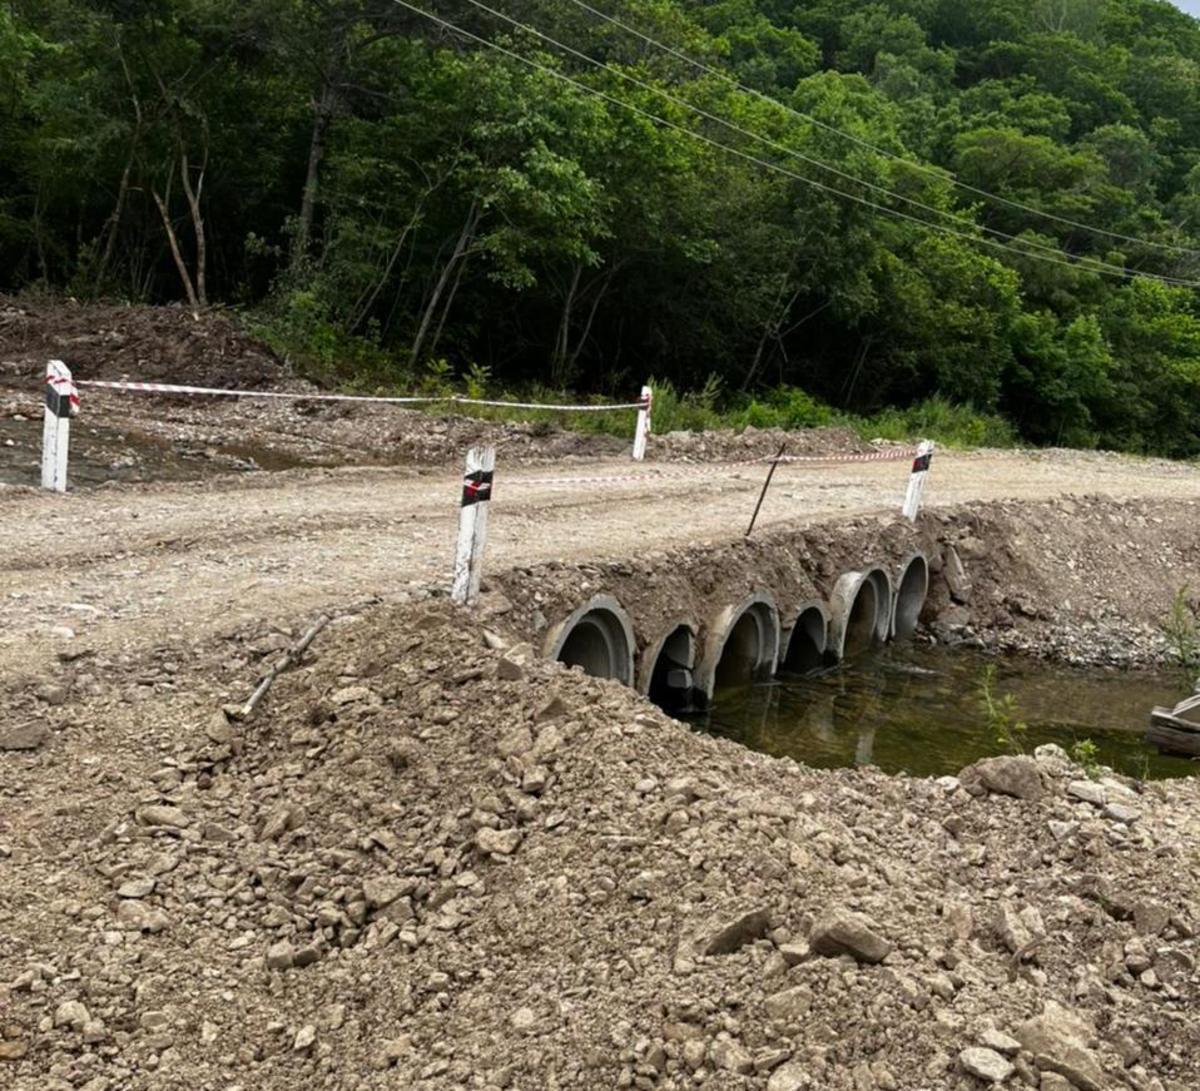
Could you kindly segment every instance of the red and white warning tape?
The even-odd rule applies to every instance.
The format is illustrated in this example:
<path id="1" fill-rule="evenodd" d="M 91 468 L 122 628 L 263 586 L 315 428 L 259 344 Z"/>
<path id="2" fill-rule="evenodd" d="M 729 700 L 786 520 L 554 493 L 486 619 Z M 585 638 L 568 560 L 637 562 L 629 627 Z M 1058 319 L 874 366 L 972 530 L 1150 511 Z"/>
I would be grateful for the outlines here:
<path id="1" fill-rule="evenodd" d="M 543 478 L 513 478 L 505 481 L 505 488 L 524 486 L 547 487 L 574 487 L 580 485 L 603 487 L 607 485 L 644 482 L 650 484 L 666 479 L 693 478 L 697 475 L 727 472 L 778 463 L 832 465 L 873 462 L 910 460 L 917 454 L 917 448 L 905 447 L 873 452 L 779 457 L 769 455 L 739 461 L 683 464 L 647 467 L 643 472 L 625 474 L 551 477 Z"/>
<path id="2" fill-rule="evenodd" d="M 536 409 L 569 412 L 603 412 L 613 410 L 639 410 L 646 407 L 645 399 L 630 403 L 575 405 L 515 402 L 467 398 L 459 395 L 429 396 L 378 396 L 243 390 L 177 384 L 125 381 L 75 380 L 78 386 L 137 393 L 230 397 L 296 401 L 321 401 L 389 404 L 449 404 L 482 406 L 515 409 Z"/>

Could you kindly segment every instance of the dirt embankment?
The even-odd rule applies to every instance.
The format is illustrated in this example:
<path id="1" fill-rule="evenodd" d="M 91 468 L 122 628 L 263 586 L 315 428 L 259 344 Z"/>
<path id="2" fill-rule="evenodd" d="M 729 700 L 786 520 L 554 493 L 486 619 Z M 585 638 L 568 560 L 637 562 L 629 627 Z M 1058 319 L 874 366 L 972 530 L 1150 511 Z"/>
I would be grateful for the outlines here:
<path id="1" fill-rule="evenodd" d="M 684 621 L 695 625 L 701 640 L 722 609 L 765 591 L 775 602 L 786 630 L 802 605 L 815 599 L 827 601 L 840 574 L 881 564 L 895 579 L 902 560 L 917 550 L 929 560 L 931 582 L 918 639 L 1036 655 L 1078 665 L 1134 666 L 1161 663 L 1169 652 L 1162 633 L 1174 594 L 1200 575 L 1200 545 L 1193 531 L 1200 507 L 1196 502 L 1164 504 L 1090 497 L 1031 504 L 996 502 L 924 512 L 915 526 L 889 517 L 854 518 L 810 527 L 779 527 L 747 541 L 682 547 L 615 562 L 571 565 L 558 562 L 518 568 L 493 580 L 498 595 L 488 602 L 539 647 L 547 629 L 597 593 L 611 594 L 629 611 L 640 650 Z"/>
<path id="2" fill-rule="evenodd" d="M 213 473 L 304 466 L 400 464 L 458 465 L 469 445 L 493 444 L 506 462 L 614 458 L 628 451 L 632 443 L 635 416 L 630 412 L 627 438 L 560 430 L 555 424 L 479 420 L 449 412 L 415 412 L 398 407 L 309 401 L 279 403 L 191 397 L 166 397 L 84 390 L 84 408 L 72 438 L 77 482 L 191 479 Z M 63 358 L 78 378 L 178 383 L 232 389 L 319 393 L 262 342 L 246 334 L 234 316 L 216 310 L 194 314 L 185 308 L 108 305 L 0 298 L 0 433 L 14 445 L 0 448 L 0 482 L 33 484 L 36 480 L 40 384 L 47 359 Z M 750 429 L 746 433 L 674 434 L 653 439 L 649 460 L 706 461 L 765 457 L 775 453 L 785 438 L 793 454 L 863 452 L 871 448 L 847 429 L 820 429 L 788 434 Z"/>
<path id="3" fill-rule="evenodd" d="M 373 1089 L 716 1088 L 761 1091 L 973 1091 L 986 1086 L 1190 1091 L 1200 1082 L 1197 953 L 1199 784 L 1091 781 L 1053 752 L 934 782 L 862 771 L 815 772 L 689 732 L 618 687 L 546 663 L 445 605 L 418 603 L 351 616 L 322 635 L 308 664 L 282 679 L 254 721 L 231 725 L 213 714 L 233 673 L 213 665 L 201 676 L 168 654 L 125 674 L 79 660 L 62 672 L 93 695 L 86 704 L 47 691 L 54 729 L 35 751 L 1 753 L 0 1074 L 15 1091 L 148 1091 L 171 1087 Z M 289 638 L 260 630 L 227 645 L 230 661 L 277 653 Z"/>

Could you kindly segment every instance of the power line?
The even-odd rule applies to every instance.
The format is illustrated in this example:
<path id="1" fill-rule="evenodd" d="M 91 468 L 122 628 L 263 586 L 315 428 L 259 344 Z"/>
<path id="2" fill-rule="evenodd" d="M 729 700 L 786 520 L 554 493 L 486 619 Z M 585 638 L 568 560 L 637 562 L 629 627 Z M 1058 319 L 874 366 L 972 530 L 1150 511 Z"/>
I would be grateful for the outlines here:
<path id="1" fill-rule="evenodd" d="M 589 86 L 563 73 L 494 42 L 405 0 L 391 0 L 396 4 L 478 44 L 494 50 L 545 75 L 565 83 L 584 93 L 600 98 L 614 105 L 769 171 L 779 173 L 818 190 L 893 217 L 914 223 L 925 228 L 1023 257 L 1063 266 L 1080 271 L 1075 262 L 1061 258 L 1022 251 L 993 239 L 971 235 L 940 224 L 934 224 L 905 212 L 877 204 L 859 196 L 845 192 L 697 132 L 603 91 Z M 1121 279 L 1137 275 L 1160 280 L 1171 280 L 1149 274 L 1121 272 Z M 1178 281 L 1182 286 L 1200 287 L 1196 282 Z M 1102 270 L 1081 270 L 1105 275 Z"/>
<path id="2" fill-rule="evenodd" d="M 556 39 L 538 29 L 491 7 L 480 0 L 467 0 L 472 6 L 585 62 L 693 112 L 742 136 L 760 142 L 778 153 L 784 154 L 881 195 L 945 218 L 970 230 L 981 230 L 997 237 L 1057 256 L 1065 254 L 1067 258 L 1074 259 L 1090 271 L 1122 277 L 1129 275 L 1129 269 L 1088 255 L 1077 254 L 1034 240 L 1025 239 L 999 229 L 984 225 L 881 186 L 749 130 L 667 91 Z M 1162 274 L 1146 273 L 1142 275 L 1180 286 L 1193 286 L 1192 282 Z"/>
<path id="3" fill-rule="evenodd" d="M 1076 229 L 1136 245 L 1200 257 L 1199 250 L 1127 235 L 1091 225 L 1040 209 L 969 184 L 940 168 L 924 164 L 881 147 L 742 83 L 728 74 L 655 39 L 634 27 L 582 0 L 570 0 L 577 6 L 705 73 L 838 137 L 884 157 L 897 161 L 913 169 L 949 182 L 953 185 L 978 196 Z"/>
<path id="4" fill-rule="evenodd" d="M 775 151 L 792 157 L 882 195 L 945 218 L 970 230 L 980 230 L 1056 257 L 1063 256 L 1076 261 L 1088 271 L 1124 278 L 1131 273 L 1126 268 L 1086 255 L 1071 253 L 1035 240 L 1030 240 L 972 221 L 883 187 L 781 144 L 769 138 L 752 132 L 650 83 L 561 42 L 539 30 L 489 6 L 481 0 L 466 0 L 473 6 L 593 66 L 609 72 L 680 107 L 687 109 L 740 135 L 760 142 Z M 1145 277 L 1176 286 L 1200 287 L 1197 283 L 1163 274 L 1141 273 Z M 929 222 L 918 217 L 918 222 Z"/>

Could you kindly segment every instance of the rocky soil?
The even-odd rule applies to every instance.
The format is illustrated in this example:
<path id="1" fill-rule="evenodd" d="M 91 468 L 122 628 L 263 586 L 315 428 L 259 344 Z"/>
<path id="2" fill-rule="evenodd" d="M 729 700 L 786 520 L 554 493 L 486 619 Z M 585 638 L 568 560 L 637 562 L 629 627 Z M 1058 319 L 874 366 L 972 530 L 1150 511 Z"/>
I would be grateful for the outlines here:
<path id="1" fill-rule="evenodd" d="M 1086 775 L 1052 750 L 1025 759 L 999 759 L 935 782 L 865 770 L 820 773 L 691 733 L 622 689 L 535 659 L 498 616 L 482 624 L 433 599 L 354 613 L 333 624 L 247 723 L 218 712 L 299 634 L 241 628 L 206 646 L 133 663 L 105 655 L 64 662 L 39 693 L 43 710 L 0 757 L 0 1078 L 17 1091 L 275 1088 L 696 1088 L 852 1091 L 1194 1089 L 1200 1082 L 1197 952 L 1200 783 L 1144 784 Z"/>

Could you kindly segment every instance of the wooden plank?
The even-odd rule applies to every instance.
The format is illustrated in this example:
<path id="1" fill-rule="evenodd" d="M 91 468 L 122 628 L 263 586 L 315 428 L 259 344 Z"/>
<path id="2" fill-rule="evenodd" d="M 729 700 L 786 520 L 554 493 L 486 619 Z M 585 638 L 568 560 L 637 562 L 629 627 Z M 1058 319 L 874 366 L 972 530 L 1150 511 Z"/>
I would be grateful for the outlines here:
<path id="1" fill-rule="evenodd" d="M 1157 709 L 1151 716 L 1151 722 L 1144 739 L 1154 745 L 1163 753 L 1191 757 L 1200 757 L 1200 730 L 1187 726 L 1179 726 L 1183 721 L 1175 721 L 1169 715 L 1161 717 Z"/>

